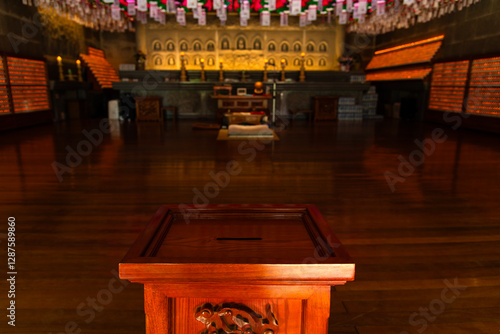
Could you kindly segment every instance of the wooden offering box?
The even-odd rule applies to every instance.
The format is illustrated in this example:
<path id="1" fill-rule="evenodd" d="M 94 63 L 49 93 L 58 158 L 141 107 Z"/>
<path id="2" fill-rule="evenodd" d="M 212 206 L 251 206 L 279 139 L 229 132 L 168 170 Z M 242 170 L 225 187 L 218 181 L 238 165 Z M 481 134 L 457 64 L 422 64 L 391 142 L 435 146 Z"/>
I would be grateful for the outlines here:
<path id="1" fill-rule="evenodd" d="M 146 334 L 222 334 L 226 333 L 263 334 L 326 334 L 328 330 L 328 320 L 330 312 L 330 286 L 341 285 L 354 279 L 354 264 L 316 207 L 312 205 L 211 205 L 201 208 L 164 205 L 158 210 L 120 264 L 120 278 L 144 284 L 145 294 Z"/>

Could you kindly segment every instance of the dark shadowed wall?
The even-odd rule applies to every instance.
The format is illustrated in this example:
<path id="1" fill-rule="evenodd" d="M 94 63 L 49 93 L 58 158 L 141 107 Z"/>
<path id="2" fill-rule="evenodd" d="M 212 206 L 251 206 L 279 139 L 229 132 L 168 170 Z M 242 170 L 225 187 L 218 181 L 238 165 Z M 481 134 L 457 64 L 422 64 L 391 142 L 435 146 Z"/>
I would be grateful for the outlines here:
<path id="1" fill-rule="evenodd" d="M 419 23 L 407 29 L 398 30 L 393 32 L 377 36 L 375 49 L 378 50 L 443 34 L 445 35 L 442 47 L 437 59 L 443 59 L 463 58 L 494 54 L 500 54 L 500 0 L 483 0 L 460 11 L 452 13 L 426 23 Z"/>
<path id="2" fill-rule="evenodd" d="M 40 9 L 30 6 L 23 5 L 20 1 L 0 1 L 0 52 L 21 57 L 28 57 L 45 58 L 50 64 L 54 64 L 56 56 L 61 56 L 65 62 L 75 62 L 80 53 L 87 53 L 87 47 L 89 46 L 104 50 L 108 60 L 117 70 L 120 63 L 133 63 L 136 46 L 135 32 L 116 33 L 96 31 L 82 26 L 61 16 L 55 15 L 54 11 Z"/>

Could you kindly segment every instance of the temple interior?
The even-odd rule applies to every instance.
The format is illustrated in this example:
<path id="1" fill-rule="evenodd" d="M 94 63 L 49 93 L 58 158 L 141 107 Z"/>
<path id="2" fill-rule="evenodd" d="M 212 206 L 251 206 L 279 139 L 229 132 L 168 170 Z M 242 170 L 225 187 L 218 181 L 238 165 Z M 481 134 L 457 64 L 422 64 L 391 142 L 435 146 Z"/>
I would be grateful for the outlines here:
<path id="1" fill-rule="evenodd" d="M 93 334 L 115 333 L 182 334 L 329 334 L 498 333 L 500 325 L 500 167 L 500 2 L 496 0 L 326 0 L 322 1 L 260 0 L 161 0 L 25 0 L 0 2 L 0 167 L 1 259 L 3 263 L 0 333 Z M 164 204 L 183 209 L 256 210 L 255 218 L 241 219 L 239 231 L 209 216 L 201 227 L 186 220 L 180 231 L 151 227 L 159 221 L 157 210 Z M 161 261 L 148 275 L 130 281 L 122 264 L 126 255 L 138 250 L 133 243 L 149 233 L 166 242 L 148 246 L 145 264 Z M 312 213 L 302 235 L 284 224 L 266 224 L 254 207 L 265 206 L 276 221 L 293 205 L 314 205 L 324 218 Z M 183 269 L 187 282 L 170 278 L 188 257 L 193 271 Z M 318 220 L 324 219 L 335 235 L 326 236 Z M 227 281 L 211 281 L 222 265 Z M 340 268 L 355 268 L 351 278 L 342 277 Z M 285 270 L 293 265 L 297 279 L 286 278 Z M 316 290 L 325 292 L 320 302 L 309 296 Z M 270 278 L 281 264 L 284 279 Z M 301 266 L 319 271 L 307 278 Z M 241 264 L 260 270 L 239 272 Z M 300 237 L 312 238 L 310 249 Z M 240 291 L 233 301 L 227 291 Z M 196 267 L 209 263 L 201 274 Z M 207 302 L 221 303 L 211 310 Z M 203 247 L 191 244 L 198 237 Z"/>

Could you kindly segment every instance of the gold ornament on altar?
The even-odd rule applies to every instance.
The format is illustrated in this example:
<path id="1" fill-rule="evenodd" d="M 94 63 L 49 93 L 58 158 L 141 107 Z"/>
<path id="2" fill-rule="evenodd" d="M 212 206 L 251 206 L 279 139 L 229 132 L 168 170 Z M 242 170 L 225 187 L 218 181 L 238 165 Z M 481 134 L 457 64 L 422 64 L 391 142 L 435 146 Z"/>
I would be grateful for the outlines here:
<path id="1" fill-rule="evenodd" d="M 223 66 L 223 60 L 220 60 L 220 66 L 219 77 L 219 81 L 222 82 L 224 81 Z"/>
<path id="2" fill-rule="evenodd" d="M 281 81 L 284 82 L 286 78 L 285 75 L 286 60 L 284 59 L 282 59 L 281 62 L 281 69 L 282 67 L 281 74 Z"/>
<path id="3" fill-rule="evenodd" d="M 204 82 L 206 81 L 205 71 L 204 67 L 205 69 L 205 60 L 203 58 L 200 60 L 201 70 L 201 81 Z"/>
<path id="4" fill-rule="evenodd" d="M 268 65 L 268 59 L 265 59 L 264 68 L 263 81 L 266 82 L 268 81 L 267 69 Z"/>
<path id="5" fill-rule="evenodd" d="M 258 81 L 254 85 L 254 95 L 263 95 L 264 90 L 263 89 L 264 86 L 263 83 Z"/>
<path id="6" fill-rule="evenodd" d="M 180 53 L 181 61 L 181 68 L 180 81 L 183 82 L 187 81 L 186 69 L 184 59 L 185 53 L 183 52 Z"/>
<path id="7" fill-rule="evenodd" d="M 305 65 L 304 67 L 305 59 L 305 53 L 301 53 L 300 68 L 299 81 L 301 82 L 305 82 Z"/>

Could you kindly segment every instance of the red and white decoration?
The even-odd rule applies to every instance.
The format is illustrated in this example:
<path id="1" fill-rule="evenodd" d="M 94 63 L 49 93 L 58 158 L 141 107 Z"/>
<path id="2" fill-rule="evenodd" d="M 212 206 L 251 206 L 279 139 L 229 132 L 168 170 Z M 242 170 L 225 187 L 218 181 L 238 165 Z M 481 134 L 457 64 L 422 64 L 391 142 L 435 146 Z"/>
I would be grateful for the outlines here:
<path id="1" fill-rule="evenodd" d="M 455 11 L 460 11 L 482 0 L 20 0 L 25 5 L 54 9 L 57 14 L 91 28 L 102 30 L 117 31 L 123 31 L 133 29 L 132 21 L 147 23 L 149 18 L 162 24 L 166 23 L 166 13 L 176 15 L 176 19 L 179 24 L 187 25 L 186 13 L 192 13 L 194 18 L 198 20 L 198 24 L 206 25 L 206 13 L 215 11 L 222 24 L 226 22 L 228 13 L 240 12 L 240 24 L 245 27 L 253 14 L 259 13 L 261 25 L 270 25 L 272 11 L 280 14 L 280 22 L 282 26 L 288 25 L 288 15 L 300 16 L 299 23 L 302 27 L 317 19 L 317 15 L 327 15 L 326 23 L 333 24 L 332 13 L 337 16 L 339 24 L 346 24 L 347 31 L 370 34 L 381 34 L 397 29 L 407 28 L 417 23 L 426 22 Z"/>

